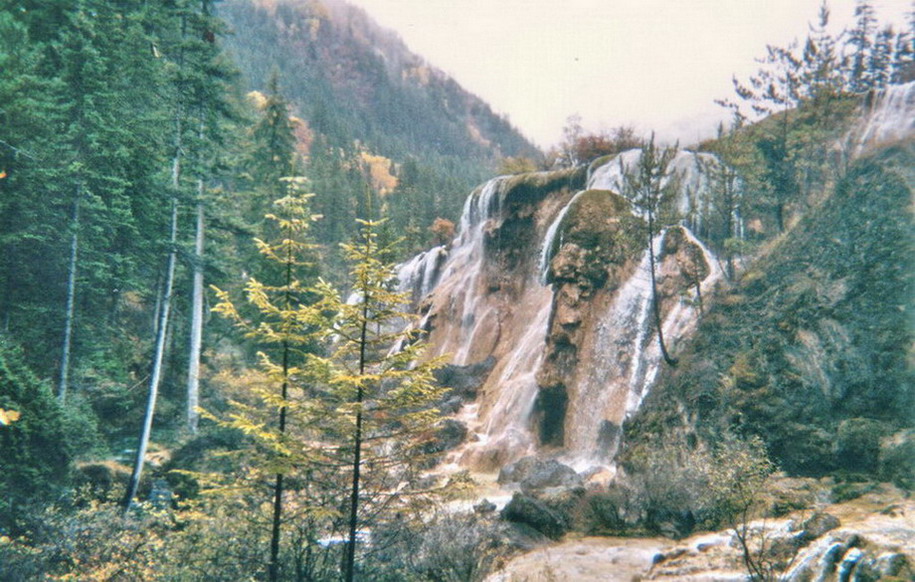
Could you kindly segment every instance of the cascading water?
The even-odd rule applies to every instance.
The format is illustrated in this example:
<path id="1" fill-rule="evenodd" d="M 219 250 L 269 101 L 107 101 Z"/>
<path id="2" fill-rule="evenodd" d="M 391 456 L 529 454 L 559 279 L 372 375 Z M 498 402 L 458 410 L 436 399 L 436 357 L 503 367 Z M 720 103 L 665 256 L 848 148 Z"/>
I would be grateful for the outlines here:
<path id="1" fill-rule="evenodd" d="M 433 308 L 437 321 L 448 321 L 435 337 L 434 354 L 449 354 L 452 364 L 467 365 L 476 363 L 493 354 L 498 358 L 477 402 L 465 405 L 459 414 L 474 436 L 471 443 L 459 452 L 465 465 L 491 465 L 530 451 L 534 441 L 527 423 L 537 395 L 536 373 L 541 363 L 552 299 L 551 289 L 540 284 L 532 274 L 516 285 L 516 294 L 508 305 L 505 298 L 491 291 L 486 270 L 486 234 L 501 225 L 508 176 L 490 180 L 471 195 L 465 203 L 458 233 L 434 287 Z M 433 259 L 416 258 L 404 267 L 404 279 L 418 276 L 420 262 Z"/>
<path id="2" fill-rule="evenodd" d="M 620 428 L 624 420 L 636 411 L 655 380 L 662 364 L 662 356 L 652 318 L 652 294 L 649 252 L 646 248 L 634 273 L 616 291 L 604 312 L 599 314 L 590 339 L 582 348 L 582 358 L 587 360 L 587 366 L 582 366 L 575 385 L 568 387 L 575 400 L 570 406 L 566 419 L 565 458 L 576 467 L 612 460 L 619 443 Z M 670 306 L 662 319 L 662 328 L 669 350 L 675 350 L 677 343 L 690 333 L 698 320 L 698 311 L 694 297 L 681 297 Z M 685 239 L 700 248 L 709 273 L 699 283 L 701 291 L 707 291 L 723 274 L 713 255 L 684 227 Z M 655 256 L 660 257 L 666 231 L 654 237 Z"/>
<path id="3" fill-rule="evenodd" d="M 448 251 L 445 246 L 438 246 L 414 256 L 411 260 L 397 266 L 398 292 L 403 293 L 409 293 L 412 303 L 415 304 L 433 290 L 441 273 L 443 265 L 448 257 Z"/>
<path id="4" fill-rule="evenodd" d="M 889 86 L 875 94 L 870 101 L 862 121 L 852 130 L 847 138 L 847 149 L 855 158 L 869 148 L 887 144 L 900 140 L 909 139 L 915 132 L 915 81 L 906 84 Z"/>
<path id="5" fill-rule="evenodd" d="M 480 325 L 490 325 L 489 318 L 495 315 L 485 308 L 481 300 L 484 295 L 484 290 L 480 288 L 480 278 L 483 272 L 485 230 L 489 221 L 497 219 L 500 212 L 504 185 L 507 177 L 498 177 L 489 181 L 471 195 L 465 203 L 460 222 L 460 229 L 454 242 L 450 257 L 442 269 L 442 279 L 457 280 L 450 299 L 453 306 L 460 306 L 460 324 L 458 337 L 453 338 L 452 360 L 453 364 L 464 365 L 471 363 L 469 359 L 475 336 L 480 330 Z"/>
<path id="6" fill-rule="evenodd" d="M 556 239 L 559 234 L 561 224 L 569 210 L 577 201 L 585 191 L 580 191 L 572 198 L 568 204 L 564 206 L 550 225 L 544 238 L 541 248 L 538 270 L 540 274 L 540 280 L 542 284 L 546 285 L 549 268 L 549 264 L 555 252 L 557 244 L 561 244 L 561 240 L 557 241 Z"/>
<path id="7" fill-rule="evenodd" d="M 534 452 L 534 441 L 529 422 L 538 391 L 536 375 L 544 356 L 544 345 L 552 302 L 552 295 L 546 287 L 532 287 L 526 298 L 525 313 L 532 314 L 523 327 L 520 337 L 492 372 L 498 392 L 491 405 L 484 410 L 476 409 L 479 413 L 469 427 L 477 439 L 460 453 L 463 463 L 475 466 L 486 466 L 492 464 L 488 459 L 500 463 Z"/>
<path id="8" fill-rule="evenodd" d="M 472 365 L 492 356 L 495 362 L 473 402 L 466 403 L 457 416 L 469 427 L 469 441 L 452 455 L 451 461 L 488 471 L 535 450 L 537 442 L 532 424 L 539 395 L 538 374 L 544 366 L 559 288 L 544 284 L 554 255 L 565 244 L 562 239 L 569 210 L 582 199 L 583 190 L 562 200 L 523 207 L 526 194 L 512 198 L 515 186 L 525 182 L 499 176 L 476 190 L 465 203 L 457 236 L 448 249 L 437 247 L 400 266 L 401 290 L 410 291 L 415 301 L 431 292 L 427 314 L 431 354 L 448 355 L 452 365 Z M 621 423 L 636 410 L 656 377 L 662 360 L 654 324 L 648 254 L 647 249 L 636 265 L 618 267 L 626 278 L 609 288 L 597 289 L 582 330 L 574 377 L 567 378 L 568 404 L 563 424 L 563 452 L 568 460 L 603 464 L 613 459 Z M 709 164 L 718 163 L 712 155 L 683 152 L 672 161 L 671 170 L 678 175 L 676 206 L 687 216 L 708 212 L 708 178 L 702 174 Z M 668 297 L 663 304 L 662 327 L 671 350 L 693 330 L 699 311 L 690 298 Z M 593 170 L 587 185 L 590 190 L 622 190 L 623 168 L 635 168 L 640 152 L 634 149 Z M 506 225 L 524 218 L 536 229 L 525 242 L 534 252 L 512 248 L 523 264 L 510 274 L 500 270 L 505 250 Z M 698 246 L 705 265 L 699 288 L 705 292 L 721 274 L 718 263 L 684 226 L 681 240 Z M 665 244 L 663 233 L 653 242 L 658 258 Z"/>

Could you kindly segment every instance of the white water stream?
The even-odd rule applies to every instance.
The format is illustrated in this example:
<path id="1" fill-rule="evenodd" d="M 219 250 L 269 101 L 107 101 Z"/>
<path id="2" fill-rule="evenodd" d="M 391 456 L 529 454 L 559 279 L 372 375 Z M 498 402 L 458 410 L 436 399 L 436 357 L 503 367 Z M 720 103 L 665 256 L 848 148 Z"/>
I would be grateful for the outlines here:
<path id="1" fill-rule="evenodd" d="M 649 254 L 646 249 L 635 272 L 616 292 L 607 309 L 597 320 L 591 343 L 585 346 L 582 355 L 587 361 L 575 385 L 570 387 L 570 396 L 574 394 L 574 402 L 570 403 L 566 421 L 566 459 L 575 466 L 606 462 L 612 459 L 619 445 L 619 428 L 626 419 L 636 412 L 653 384 L 662 365 L 662 357 L 657 332 L 653 330 L 651 277 Z M 679 343 L 693 331 L 699 318 L 697 297 L 692 294 L 677 299 L 662 318 L 662 327 L 668 351 L 675 352 Z M 710 270 L 700 284 L 701 293 L 707 293 L 723 273 L 714 256 L 684 227 L 688 242 L 698 245 Z M 660 257 L 666 231 L 653 239 L 655 256 Z"/>
<path id="2" fill-rule="evenodd" d="M 459 415 L 470 431 L 469 441 L 451 460 L 467 466 L 495 466 L 535 451 L 536 441 L 531 425 L 531 416 L 538 393 L 537 374 L 543 362 L 551 312 L 554 303 L 553 290 L 542 281 L 556 248 L 563 218 L 581 193 L 549 217 L 541 217 L 541 246 L 529 253 L 531 279 L 512 284 L 512 292 L 490 288 L 493 265 L 487 263 L 485 235 L 501 224 L 508 177 L 498 177 L 478 188 L 465 203 L 457 235 L 449 249 L 438 247 L 419 255 L 398 269 L 402 290 L 411 292 L 415 303 L 431 292 L 433 300 L 433 352 L 448 355 L 454 365 L 476 364 L 492 354 L 497 359 L 475 402 L 465 405 Z M 589 326 L 590 334 L 580 348 L 579 366 L 573 386 L 567 386 L 569 400 L 565 421 L 565 457 L 575 464 L 608 462 L 615 452 L 619 434 L 616 428 L 638 408 L 658 374 L 662 358 L 651 320 L 651 287 L 647 249 L 632 276 L 605 301 L 606 307 Z M 702 168 L 718 160 L 707 154 L 679 153 L 670 166 L 678 176 L 676 207 L 695 221 L 708 209 L 708 181 Z M 665 306 L 662 327 L 671 350 L 692 330 L 699 316 L 690 296 Z M 589 180 L 588 189 L 621 191 L 624 169 L 636 167 L 640 151 L 632 150 L 594 170 Z M 705 292 L 722 273 L 709 251 L 687 232 L 687 241 L 699 244 L 710 271 L 700 287 Z M 664 233 L 654 240 L 656 256 L 660 256 Z"/>
<path id="3" fill-rule="evenodd" d="M 875 94 L 865 112 L 863 120 L 852 130 L 847 138 L 847 148 L 854 158 L 871 148 L 911 138 L 915 132 L 915 81 L 905 84 L 891 86 Z"/>

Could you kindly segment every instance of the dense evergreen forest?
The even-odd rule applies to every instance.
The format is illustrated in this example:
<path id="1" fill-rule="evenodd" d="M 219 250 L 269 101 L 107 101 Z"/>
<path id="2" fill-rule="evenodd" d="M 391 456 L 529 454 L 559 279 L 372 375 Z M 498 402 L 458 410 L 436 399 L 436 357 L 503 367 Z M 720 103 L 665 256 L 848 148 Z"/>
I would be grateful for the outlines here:
<path id="1" fill-rule="evenodd" d="M 489 106 L 421 58 L 409 52 L 397 36 L 378 27 L 359 9 L 339 0 L 311 2 L 229 0 L 218 5 L 232 32 L 225 40 L 251 90 L 265 87 L 271 75 L 278 72 L 284 83 L 284 93 L 295 113 L 300 149 L 309 159 L 308 173 L 316 198 L 313 207 L 325 217 L 316 226 L 316 236 L 331 249 L 351 235 L 354 217 L 365 215 L 364 197 L 351 194 L 365 190 L 363 173 L 367 171 L 372 192 L 383 195 L 374 208 L 392 219 L 393 228 L 406 238 L 403 257 L 417 253 L 442 236 L 428 231 L 437 217 L 456 222 L 466 193 L 493 173 L 501 157 L 523 157 L 538 160 L 541 154 L 503 118 L 493 113 Z M 347 167 L 364 171 L 346 172 Z"/>
<path id="2" fill-rule="evenodd" d="M 500 555 L 524 546 L 527 540 L 503 522 L 482 524 L 469 514 L 428 515 L 430 505 L 453 499 L 472 485 L 464 472 L 439 481 L 427 476 L 456 429 L 434 411 L 445 395 L 434 379 L 442 362 L 421 360 L 422 342 L 403 328 L 405 300 L 390 290 L 391 265 L 433 245 L 452 241 L 464 196 L 495 172 L 581 165 L 646 142 L 628 128 L 588 136 L 573 125 L 547 159 L 503 118 L 341 0 L 163 0 L 10 0 L 0 4 L 0 424 L 0 578 L 11 580 L 336 580 L 478 580 Z M 735 115 L 732 126 L 699 148 L 719 155 L 732 173 L 719 175 L 725 222 L 734 212 L 733 185 L 740 181 L 747 194 L 740 202 L 750 235 L 712 241 L 722 259 L 749 262 L 818 208 L 845 176 L 847 160 L 830 146 L 848 130 L 858 105 L 881 88 L 915 79 L 915 9 L 906 31 L 882 27 L 871 4 L 860 1 L 854 28 L 837 38 L 829 34 L 826 4 L 804 44 L 769 48 L 755 77 L 735 83 L 735 97 L 721 101 Z M 822 474 L 836 469 L 837 461 L 814 462 L 791 447 L 798 435 L 779 433 L 779 406 L 749 417 L 793 470 Z M 847 405 L 855 413 L 895 407 L 887 423 L 904 424 L 912 396 L 893 392 L 872 403 Z M 721 354 L 716 365 L 741 379 L 760 377 L 764 353 L 735 350 L 747 361 L 739 370 Z M 888 385 L 910 377 L 910 365 L 898 358 L 873 374 Z M 632 434 L 649 434 L 676 414 L 659 405 L 660 411 L 637 420 Z M 894 321 L 874 302 L 890 342 L 911 337 L 903 322 Z M 795 432 L 818 423 L 818 400 L 793 419 Z M 742 403 L 719 396 L 702 410 L 733 414 Z M 736 323 L 707 323 L 715 351 Z M 680 371 L 669 380 L 687 393 L 698 376 Z M 895 231 L 907 232 L 899 206 L 886 202 Z M 636 446 L 627 461 L 635 473 L 644 456 L 654 454 Z M 763 396 L 785 407 L 780 380 Z M 798 244 L 813 262 L 820 246 L 804 237 Z M 847 182 L 839 192 L 862 197 L 865 187 Z M 895 167 L 905 167 L 906 154 L 888 154 Z M 827 207 L 839 222 L 848 206 Z M 579 531 L 609 531 L 591 521 Z M 791 261 L 775 253 L 760 264 Z M 700 360 L 701 341 L 685 360 Z M 651 523 L 629 531 L 658 533 Z M 862 168 L 848 178 L 865 184 Z M 775 319 L 765 305 L 757 319 Z M 896 256 L 883 244 L 874 253 Z M 368 528 L 374 543 L 359 543 Z"/>
<path id="3" fill-rule="evenodd" d="M 79 482 L 122 482 L 131 464 L 135 467 L 124 503 L 150 495 L 151 481 L 137 461 L 198 433 L 201 377 L 206 388 L 202 403 L 212 411 L 224 411 L 239 388 L 230 371 L 250 369 L 270 339 L 247 339 L 231 323 L 212 315 L 214 285 L 237 297 L 250 276 L 280 287 L 287 266 L 271 266 L 255 242 L 276 239 L 286 222 L 274 200 L 297 199 L 310 227 L 302 236 L 308 255 L 295 265 L 296 285 L 312 285 L 320 275 L 344 291 L 361 280 L 340 244 L 380 238 L 371 260 L 401 258 L 429 243 L 450 236 L 466 192 L 495 167 L 503 152 L 537 157 L 537 151 L 489 107 L 407 51 L 397 38 L 376 28 L 363 13 L 341 3 L 164 2 L 68 1 L 5 3 L 0 13 L 0 124 L 0 319 L 2 323 L 0 412 L 4 424 L 16 420 L 3 434 L 0 534 L 5 536 L 40 535 L 34 528 L 47 521 L 40 509 L 61 502 L 80 506 L 90 498 L 78 493 Z M 244 433 L 209 425 L 203 448 L 238 448 Z M 403 67 L 387 69 L 373 41 L 380 40 Z M 370 235 L 356 221 L 386 218 Z M 424 81 L 401 77 L 408 67 Z M 332 296 L 329 287 L 306 296 Z M 239 310 L 246 318 L 258 310 L 251 306 Z"/>

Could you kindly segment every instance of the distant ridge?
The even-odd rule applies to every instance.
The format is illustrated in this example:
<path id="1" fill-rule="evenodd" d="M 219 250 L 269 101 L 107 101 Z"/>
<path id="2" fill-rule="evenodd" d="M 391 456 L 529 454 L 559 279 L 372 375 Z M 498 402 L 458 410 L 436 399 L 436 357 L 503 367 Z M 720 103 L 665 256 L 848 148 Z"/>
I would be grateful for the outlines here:
<path id="1" fill-rule="evenodd" d="M 334 145 L 345 146 L 357 140 L 378 153 L 395 158 L 407 157 L 454 156 L 489 164 L 501 156 L 539 156 L 537 148 L 479 98 L 463 89 L 458 83 L 407 48 L 397 34 L 376 24 L 363 10 L 342 0 L 229 0 L 219 5 L 220 13 L 233 31 L 226 42 L 252 89 L 263 89 L 273 68 L 279 71 L 285 94 L 312 129 L 326 136 Z"/>

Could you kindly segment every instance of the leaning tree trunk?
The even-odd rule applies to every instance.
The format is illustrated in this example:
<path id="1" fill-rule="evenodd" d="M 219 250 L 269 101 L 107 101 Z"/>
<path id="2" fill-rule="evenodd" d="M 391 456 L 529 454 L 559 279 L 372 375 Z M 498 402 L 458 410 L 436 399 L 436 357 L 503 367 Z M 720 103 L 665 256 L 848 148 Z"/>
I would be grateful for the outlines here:
<path id="1" fill-rule="evenodd" d="M 173 291 L 177 254 L 178 195 L 180 180 L 182 148 L 181 110 L 180 105 L 176 114 L 176 128 L 175 151 L 172 161 L 171 178 L 171 210 L 169 248 L 165 280 L 156 333 L 155 353 L 142 429 L 139 439 L 132 473 L 122 505 L 125 512 L 129 510 L 138 489 L 150 436 L 158 391 L 161 380 L 171 302 Z"/>
<path id="2" fill-rule="evenodd" d="M 156 342 L 154 359 L 142 429 L 138 444 L 132 473 L 123 502 L 124 511 L 129 510 L 138 489 L 150 436 L 158 391 L 161 380 L 171 300 L 172 296 L 176 257 L 177 229 L 177 219 L 178 211 L 177 198 L 172 197 L 170 248 L 168 257 L 166 277 L 156 337 Z"/>
<path id="3" fill-rule="evenodd" d="M 82 193 L 82 183 L 78 183 L 76 189 L 73 205 L 71 224 L 72 229 L 68 270 L 68 276 L 64 333 L 57 396 L 62 403 L 66 400 L 69 378 L 69 371 L 72 343 L 73 325 L 75 310 L 75 298 L 78 257 L 79 231 L 80 225 L 80 208 Z"/>

